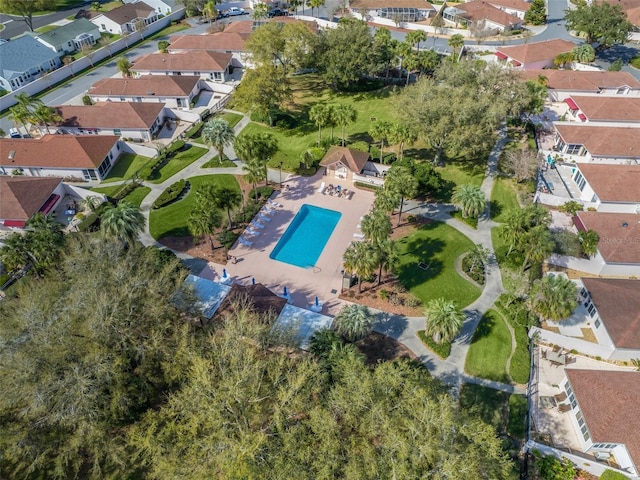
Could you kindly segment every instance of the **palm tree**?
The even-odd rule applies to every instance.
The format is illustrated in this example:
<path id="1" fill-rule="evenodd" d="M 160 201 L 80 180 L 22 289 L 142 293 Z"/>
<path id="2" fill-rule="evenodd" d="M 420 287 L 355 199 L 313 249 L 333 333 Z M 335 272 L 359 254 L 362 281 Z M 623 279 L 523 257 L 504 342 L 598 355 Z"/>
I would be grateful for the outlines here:
<path id="1" fill-rule="evenodd" d="M 120 73 L 121 71 L 122 77 L 131 77 L 132 73 L 131 68 L 132 70 L 132 65 L 130 61 L 125 57 L 123 56 L 118 59 L 116 63 L 117 68 Z M 123 39 L 124 37 L 124 32 L 123 34 Z"/>
<path id="2" fill-rule="evenodd" d="M 322 144 L 321 143 L 321 134 L 322 128 L 328 124 L 330 117 L 331 113 L 327 105 L 322 103 L 314 104 L 309 111 L 309 117 L 318 127 L 318 131 L 319 135 L 318 140 L 318 145 Z"/>
<path id="3" fill-rule="evenodd" d="M 371 127 L 369 133 L 374 140 L 378 139 L 380 143 L 380 162 L 383 163 L 383 151 L 384 145 L 390 135 L 392 130 L 393 124 L 387 121 L 375 121 Z"/>
<path id="4" fill-rule="evenodd" d="M 216 196 L 215 203 L 217 208 L 224 209 L 226 210 L 228 216 L 229 228 L 233 227 L 232 226 L 231 209 L 241 204 L 242 200 L 242 196 L 240 192 L 234 189 L 226 187 L 222 187 L 216 190 Z"/>
<path id="5" fill-rule="evenodd" d="M 100 204 L 104 203 L 103 202 L 102 198 L 95 195 L 90 195 L 82 200 L 80 203 L 84 210 L 87 210 L 91 212 L 94 212 Z"/>
<path id="6" fill-rule="evenodd" d="M 381 209 L 374 209 L 362 218 L 361 225 L 361 229 L 366 239 L 371 241 L 374 243 L 378 243 L 388 239 L 392 231 L 392 227 L 391 222 L 386 212 Z"/>
<path id="7" fill-rule="evenodd" d="M 375 245 L 376 260 L 379 269 L 377 279 L 377 285 L 381 285 L 383 270 L 388 272 L 394 270 L 398 265 L 400 260 L 397 245 L 394 241 L 388 238 L 376 244 Z"/>
<path id="8" fill-rule="evenodd" d="M 426 41 L 428 37 L 426 32 L 422 30 L 415 30 L 408 33 L 405 37 L 405 41 L 415 48 L 416 46 L 419 51 L 420 46 L 420 42 Z"/>
<path id="9" fill-rule="evenodd" d="M 233 144 L 235 137 L 234 129 L 230 126 L 228 122 L 222 119 L 214 118 L 216 119 L 209 120 L 204 126 L 202 132 L 202 140 L 208 145 L 214 147 L 218 150 L 220 164 L 222 164 L 224 156 L 224 147 Z"/>
<path id="10" fill-rule="evenodd" d="M 401 167 L 393 167 L 389 170 L 385 179 L 385 184 L 384 188 L 394 192 L 400 198 L 400 204 L 397 225 L 398 227 L 400 225 L 403 207 L 405 198 L 412 198 L 416 196 L 418 192 L 418 182 L 407 167 L 399 166 Z"/>
<path id="11" fill-rule="evenodd" d="M 270 133 L 248 133 L 237 138 L 235 142 L 235 152 L 246 162 L 250 162 L 256 165 L 260 165 L 263 171 L 261 179 L 267 179 L 267 167 L 269 159 L 278 151 L 278 143 L 276 138 Z"/>
<path id="12" fill-rule="evenodd" d="M 578 291 L 576 285 L 569 279 L 562 275 L 556 275 L 551 274 L 544 276 L 541 280 L 536 280 L 532 289 L 530 299 L 531 309 L 543 318 L 556 321 L 569 317 L 578 305 L 577 295 Z"/>
<path id="13" fill-rule="evenodd" d="M 334 324 L 337 332 L 345 337 L 349 342 L 354 342 L 368 335 L 372 331 L 373 321 L 372 315 L 368 308 L 363 305 L 354 304 L 343 307 L 342 309 L 334 319 Z"/>
<path id="14" fill-rule="evenodd" d="M 584 254 L 590 257 L 597 253 L 598 244 L 600 239 L 598 233 L 593 230 L 587 230 L 585 231 L 580 231 L 578 234 L 578 238 L 581 244 L 582 250 Z"/>
<path id="15" fill-rule="evenodd" d="M 447 300 L 443 298 L 429 300 L 425 312 L 425 334 L 433 337 L 435 343 L 450 342 L 461 329 L 466 317 L 465 313 L 456 306 L 455 302 Z"/>
<path id="16" fill-rule="evenodd" d="M 539 225 L 532 228 L 523 236 L 523 244 L 522 246 L 525 256 L 522 269 L 525 270 L 534 263 L 541 263 L 553 252 L 554 242 L 550 233 L 546 225 Z"/>
<path id="17" fill-rule="evenodd" d="M 18 129 L 21 124 L 27 132 L 27 123 L 31 115 L 29 111 L 21 105 L 16 105 L 9 108 L 9 118 Z"/>
<path id="18" fill-rule="evenodd" d="M 49 107 L 44 104 L 39 104 L 33 112 L 30 120 L 34 123 L 41 125 L 44 124 L 46 128 L 47 133 L 50 133 L 49 126 L 51 124 L 62 122 L 64 120 L 62 116 L 57 113 L 56 109 Z"/>
<path id="19" fill-rule="evenodd" d="M 208 23 L 211 23 L 211 20 L 217 17 L 218 13 L 218 11 L 216 7 L 216 1 L 214 0 L 209 0 L 202 8 L 202 14 L 208 19 Z"/>
<path id="20" fill-rule="evenodd" d="M 398 143 L 398 160 L 402 160 L 405 146 L 407 144 L 412 145 L 417 139 L 417 135 L 408 125 L 398 123 L 393 125 L 392 132 L 392 136 L 394 141 Z"/>
<path id="21" fill-rule="evenodd" d="M 392 213 L 397 205 L 399 201 L 399 196 L 397 192 L 392 190 L 388 188 L 383 188 L 376 191 L 373 207 L 374 210 L 380 210 L 388 213 Z"/>
<path id="22" fill-rule="evenodd" d="M 576 61 L 580 63 L 590 63 L 594 61 L 596 56 L 594 48 L 590 44 L 586 43 L 581 45 L 577 46 L 572 50 L 573 56 Z"/>
<path id="23" fill-rule="evenodd" d="M 354 275 L 358 278 L 358 292 L 361 293 L 361 283 L 362 277 L 367 277 L 371 275 L 375 272 L 376 264 L 376 256 L 371 243 L 367 241 L 362 242 L 354 242 L 347 248 L 343 256 L 343 263 L 346 271 Z"/>
<path id="24" fill-rule="evenodd" d="M 190 214 L 187 221 L 187 226 L 192 236 L 197 238 L 206 236 L 208 239 L 210 244 L 211 250 L 214 250 L 213 234 L 222 223 L 222 217 L 218 209 L 212 208 L 202 208 L 202 206 L 197 203 L 195 209 Z"/>
<path id="25" fill-rule="evenodd" d="M 258 182 L 264 179 L 264 170 L 261 164 L 255 161 L 246 161 L 242 167 L 245 172 L 245 176 L 248 182 L 252 184 L 255 196 L 256 203 L 258 202 L 258 198 L 257 183 Z"/>
<path id="26" fill-rule="evenodd" d="M 254 4 L 252 15 L 253 20 L 259 20 L 267 18 L 267 17 L 269 13 L 269 8 L 270 8 L 266 3 L 260 2 L 261 3 Z"/>
<path id="27" fill-rule="evenodd" d="M 342 140 L 341 144 L 344 148 L 345 142 L 345 127 L 350 124 L 356 121 L 357 115 L 357 111 L 351 105 L 343 104 L 339 104 L 334 107 L 333 114 L 335 120 L 337 124 L 341 127 L 342 131 L 341 140 Z"/>
<path id="28" fill-rule="evenodd" d="M 457 51 L 464 46 L 464 37 L 460 34 L 453 34 L 448 41 L 448 45 L 452 48 L 453 52 L 451 58 L 455 61 L 457 61 Z"/>
<path id="29" fill-rule="evenodd" d="M 324 0 L 310 0 L 309 3 L 312 9 L 312 17 L 313 15 L 313 9 L 314 7 L 317 8 L 318 12 L 318 16 L 319 14 L 319 8 L 322 6 L 324 6 L 325 2 Z"/>
<path id="30" fill-rule="evenodd" d="M 465 218 L 470 217 L 475 218 L 485 210 L 487 202 L 484 194 L 478 185 L 466 184 L 455 187 L 452 197 L 452 202 L 456 207 L 462 211 L 462 216 Z"/>
<path id="31" fill-rule="evenodd" d="M 407 76 L 405 86 L 408 86 L 410 81 L 411 73 L 418 70 L 420 63 L 417 53 L 412 51 L 404 58 L 405 68 L 407 72 Z"/>
<path id="32" fill-rule="evenodd" d="M 126 201 L 120 203 L 115 207 L 112 206 L 105 211 L 101 218 L 101 230 L 106 236 L 119 239 L 124 245 L 132 245 L 136 240 L 139 234 L 144 231 L 146 220 L 138 207 Z"/>
<path id="33" fill-rule="evenodd" d="M 328 328 L 324 328 L 315 332 L 310 339 L 309 347 L 309 351 L 315 356 L 322 359 L 327 359 L 331 351 L 335 350 L 338 345 L 342 345 L 343 341 L 339 334 Z"/>
<path id="34" fill-rule="evenodd" d="M 395 54 L 398 58 L 399 62 L 398 66 L 400 78 L 402 77 L 402 72 L 404 61 L 404 59 L 411 55 L 413 53 L 412 46 L 405 42 L 399 42 L 395 47 Z"/>

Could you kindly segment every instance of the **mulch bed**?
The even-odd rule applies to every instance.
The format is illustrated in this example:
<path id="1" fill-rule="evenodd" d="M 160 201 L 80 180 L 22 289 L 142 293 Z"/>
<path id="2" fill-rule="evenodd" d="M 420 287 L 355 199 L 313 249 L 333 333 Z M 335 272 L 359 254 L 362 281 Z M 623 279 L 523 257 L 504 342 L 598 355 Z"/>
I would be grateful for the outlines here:
<path id="1" fill-rule="evenodd" d="M 365 355 L 365 363 L 369 365 L 374 365 L 381 361 L 393 361 L 401 358 L 405 358 L 413 360 L 417 360 L 417 356 L 409 349 L 401 343 L 394 339 L 383 334 L 372 332 L 371 334 L 355 343 L 355 345 L 361 353 Z"/>
<path id="2" fill-rule="evenodd" d="M 166 247 L 178 252 L 184 253 L 194 257 L 220 264 L 225 265 L 227 264 L 227 250 L 219 246 L 212 251 L 208 240 L 195 243 L 192 236 L 187 236 L 185 237 L 165 237 L 158 241 Z"/>

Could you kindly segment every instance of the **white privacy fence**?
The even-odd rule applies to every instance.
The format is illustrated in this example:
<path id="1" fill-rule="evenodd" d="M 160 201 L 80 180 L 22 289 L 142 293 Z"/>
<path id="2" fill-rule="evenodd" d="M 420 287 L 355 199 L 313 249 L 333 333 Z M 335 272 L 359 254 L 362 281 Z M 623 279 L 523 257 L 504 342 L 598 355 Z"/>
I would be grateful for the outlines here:
<path id="1" fill-rule="evenodd" d="M 94 51 L 92 57 L 85 56 L 73 62 L 58 69 L 54 70 L 16 90 L 15 90 L 0 98 L 0 111 L 3 111 L 17 103 L 14 97 L 19 94 L 24 93 L 31 95 L 35 95 L 59 82 L 68 78 L 94 64 L 127 48 L 133 43 L 141 39 L 140 33 L 135 33 L 130 35 L 125 39 L 121 38 L 110 44 Z M 174 20 L 178 20 L 184 16 L 184 9 L 180 9 L 167 16 L 160 19 L 147 26 L 143 33 L 146 37 L 168 26 Z"/>

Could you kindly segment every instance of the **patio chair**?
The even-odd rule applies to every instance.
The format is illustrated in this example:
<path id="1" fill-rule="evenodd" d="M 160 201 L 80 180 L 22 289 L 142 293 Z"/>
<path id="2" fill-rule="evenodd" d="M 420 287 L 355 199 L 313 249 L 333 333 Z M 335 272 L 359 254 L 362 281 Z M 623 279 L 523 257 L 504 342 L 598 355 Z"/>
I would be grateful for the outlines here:
<path id="1" fill-rule="evenodd" d="M 264 229 L 265 227 L 265 225 L 258 223 L 255 219 L 250 222 L 250 226 L 254 228 L 260 229 Z"/>
<path id="2" fill-rule="evenodd" d="M 329 184 L 327 188 L 323 191 L 323 194 L 327 195 L 331 195 L 333 193 L 334 187 L 332 184 Z"/>
<path id="3" fill-rule="evenodd" d="M 272 215 L 276 213 L 276 210 L 269 208 L 266 205 L 262 207 L 262 208 L 260 211 L 261 214 Z"/>
<path id="4" fill-rule="evenodd" d="M 564 413 L 569 412 L 572 408 L 570 404 L 560 404 L 558 407 L 558 409 L 560 413 Z"/>
<path id="5" fill-rule="evenodd" d="M 240 243 L 245 246 L 250 247 L 252 246 L 253 242 L 252 242 L 241 237 L 238 239 L 239 243 Z"/>
<path id="6" fill-rule="evenodd" d="M 325 187 L 325 182 L 323 181 L 320 185 L 320 186 L 317 191 L 319 193 L 324 193 Z"/>
<path id="7" fill-rule="evenodd" d="M 270 205 L 274 207 L 281 208 L 283 205 L 279 203 L 274 201 L 270 198 L 267 201 L 269 204 Z"/>
<path id="8" fill-rule="evenodd" d="M 258 236 L 260 233 L 260 231 L 255 229 L 251 226 L 250 226 L 245 229 L 244 234 L 252 236 Z"/>
<path id="9" fill-rule="evenodd" d="M 354 238 L 359 239 L 364 239 L 365 237 L 365 235 L 361 233 L 354 233 L 353 236 Z"/>
<path id="10" fill-rule="evenodd" d="M 271 221 L 271 218 L 267 216 L 260 214 L 258 214 L 257 217 L 259 221 L 266 223 Z"/>
<path id="11" fill-rule="evenodd" d="M 556 401 L 556 402 L 560 403 L 567 399 L 567 395 L 566 392 L 562 392 L 560 393 L 553 396 L 553 397 Z"/>

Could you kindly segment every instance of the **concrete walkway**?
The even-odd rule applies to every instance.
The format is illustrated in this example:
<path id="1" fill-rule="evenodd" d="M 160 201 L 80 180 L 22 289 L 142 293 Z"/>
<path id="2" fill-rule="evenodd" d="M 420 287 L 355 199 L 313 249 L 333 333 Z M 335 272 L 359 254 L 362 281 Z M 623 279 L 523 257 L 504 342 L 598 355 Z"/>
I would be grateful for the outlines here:
<path id="1" fill-rule="evenodd" d="M 461 331 L 452 343 L 451 354 L 446 360 L 442 360 L 424 345 L 417 335 L 418 330 L 425 330 L 425 317 L 406 317 L 379 312 L 376 313 L 377 319 L 374 330 L 391 336 L 411 349 L 427 367 L 432 374 L 444 382 L 457 388 L 464 382 L 475 383 L 511 393 L 524 393 L 524 388 L 478 378 L 464 373 L 464 364 L 473 335 L 482 317 L 504 291 L 499 267 L 496 260 L 491 237 L 491 229 L 498 224 L 490 220 L 488 201 L 486 210 L 478 222 L 478 228 L 474 229 L 466 224 L 451 217 L 449 213 L 455 208 L 451 205 L 437 204 L 426 204 L 408 201 L 406 211 L 444 222 L 490 251 L 490 261 L 487 267 L 484 290 L 478 299 L 464 309 L 467 318 Z M 481 187 L 487 199 L 490 198 L 496 174 L 499 156 L 507 142 L 506 129 L 502 128 L 499 133 L 499 138 L 489 156 L 486 175 Z"/>

